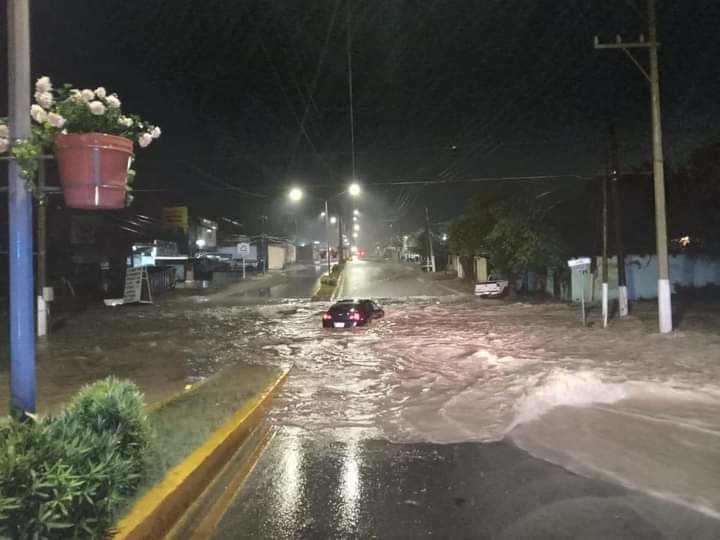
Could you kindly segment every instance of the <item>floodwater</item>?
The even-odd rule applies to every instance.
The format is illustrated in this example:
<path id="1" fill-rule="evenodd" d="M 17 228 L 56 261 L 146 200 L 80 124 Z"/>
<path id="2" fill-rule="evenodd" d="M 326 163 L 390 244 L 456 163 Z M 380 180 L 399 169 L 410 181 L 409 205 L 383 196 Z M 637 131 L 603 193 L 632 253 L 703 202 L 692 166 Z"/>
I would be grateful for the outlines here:
<path id="1" fill-rule="evenodd" d="M 232 361 L 292 367 L 292 374 L 272 414 L 275 424 L 312 435 L 386 440 L 397 443 L 491 442 L 509 438 L 528 452 L 585 475 L 596 476 L 669 499 L 712 516 L 720 517 L 720 352 L 718 334 L 677 332 L 668 337 L 649 333 L 639 318 L 615 323 L 610 331 L 580 328 L 575 310 L 562 305 L 511 304 L 458 297 L 414 297 L 385 301 L 387 317 L 367 328 L 344 331 L 322 330 L 319 317 L 329 304 L 294 299 L 261 301 L 236 293 L 233 297 L 188 296 L 156 305 L 90 309 L 69 321 L 38 349 L 38 383 L 41 409 L 55 408 L 81 385 L 111 373 L 137 381 L 151 402 L 211 375 Z M 0 387 L 7 388 L 7 371 L 0 372 Z"/>

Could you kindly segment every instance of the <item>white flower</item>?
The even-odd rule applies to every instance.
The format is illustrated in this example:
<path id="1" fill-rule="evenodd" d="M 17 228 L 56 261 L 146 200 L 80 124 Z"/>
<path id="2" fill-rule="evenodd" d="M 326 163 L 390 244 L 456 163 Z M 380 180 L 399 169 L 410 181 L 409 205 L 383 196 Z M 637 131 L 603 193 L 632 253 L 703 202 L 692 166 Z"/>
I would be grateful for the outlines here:
<path id="1" fill-rule="evenodd" d="M 84 100 L 89 102 L 95 99 L 95 95 L 93 91 L 89 89 L 84 89 L 81 91 L 81 95 Z"/>
<path id="2" fill-rule="evenodd" d="M 36 92 L 40 93 L 51 92 L 53 88 L 49 76 L 43 76 L 36 81 L 35 86 Z"/>
<path id="3" fill-rule="evenodd" d="M 160 137 L 162 132 L 161 133 L 161 129 L 159 127 L 155 126 L 150 132 L 151 135 L 153 139 L 156 139 Z"/>
<path id="4" fill-rule="evenodd" d="M 53 127 L 58 129 L 63 127 L 66 121 L 66 119 L 60 115 L 51 111 L 47 116 L 48 123 Z"/>
<path id="5" fill-rule="evenodd" d="M 75 102 L 79 102 L 83 100 L 82 93 L 77 89 L 71 89 L 69 99 Z"/>
<path id="6" fill-rule="evenodd" d="M 0 138 L 8 138 L 9 136 L 9 130 L 7 125 L 1 124 L 0 125 Z"/>
<path id="7" fill-rule="evenodd" d="M 114 93 L 106 98 L 107 105 L 112 108 L 120 108 L 121 104 L 120 100 L 118 98 Z"/>
<path id="8" fill-rule="evenodd" d="M 47 113 L 40 105 L 34 104 L 31 107 L 31 112 L 30 112 L 32 119 L 36 121 L 37 123 L 42 124 L 47 121 Z"/>
<path id="9" fill-rule="evenodd" d="M 45 109 L 49 109 L 53 102 L 53 97 L 52 93 L 48 92 L 41 92 L 37 91 L 34 96 L 37 103 Z"/>
<path id="10" fill-rule="evenodd" d="M 146 133 L 141 134 L 138 139 L 139 145 L 143 148 L 147 147 L 152 141 L 153 139 L 152 135 L 150 133 L 144 132 Z"/>
<path id="11" fill-rule="evenodd" d="M 118 123 L 123 126 L 126 127 L 130 127 L 134 124 L 132 118 L 124 116 L 120 116 L 118 119 Z"/>
<path id="12" fill-rule="evenodd" d="M 8 150 L 9 146 L 9 139 L 7 138 L 2 137 L 1 139 L 0 137 L 0 153 L 4 153 Z"/>
<path id="13" fill-rule="evenodd" d="M 107 93 L 106 94 L 106 89 L 103 87 L 98 87 L 94 92 L 96 97 L 103 99 L 106 97 Z"/>
<path id="14" fill-rule="evenodd" d="M 106 109 L 103 103 L 99 101 L 91 101 L 88 105 L 89 108 L 92 114 L 100 116 L 101 115 L 105 114 L 106 110 Z"/>

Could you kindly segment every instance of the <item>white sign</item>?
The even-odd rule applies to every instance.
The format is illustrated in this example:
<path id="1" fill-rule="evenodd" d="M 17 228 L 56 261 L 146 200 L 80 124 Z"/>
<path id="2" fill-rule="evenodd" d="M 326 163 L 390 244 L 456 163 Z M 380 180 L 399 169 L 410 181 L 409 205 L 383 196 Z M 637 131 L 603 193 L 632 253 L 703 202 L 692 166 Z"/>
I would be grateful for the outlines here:
<path id="1" fill-rule="evenodd" d="M 239 255 L 249 255 L 250 253 L 250 244 L 245 242 L 241 243 L 237 243 L 237 250 Z"/>
<path id="2" fill-rule="evenodd" d="M 123 304 L 140 302 L 143 303 L 152 303 L 149 278 L 146 267 L 134 267 L 126 269 L 125 286 L 124 291 Z M 146 292 L 146 300 L 143 300 L 143 292 Z M 145 291 L 143 291 L 143 285 L 145 285 Z"/>
<path id="3" fill-rule="evenodd" d="M 589 266 L 591 263 L 591 259 L 588 257 L 582 257 L 584 258 L 580 258 L 568 260 L 568 266 L 571 268 L 585 266 Z"/>

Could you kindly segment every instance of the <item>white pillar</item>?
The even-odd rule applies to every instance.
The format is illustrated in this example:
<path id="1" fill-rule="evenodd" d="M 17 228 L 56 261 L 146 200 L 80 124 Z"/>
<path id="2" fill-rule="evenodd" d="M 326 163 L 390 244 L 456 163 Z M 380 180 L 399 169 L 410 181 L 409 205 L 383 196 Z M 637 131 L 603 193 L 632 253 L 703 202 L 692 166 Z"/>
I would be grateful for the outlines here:
<path id="1" fill-rule="evenodd" d="M 37 295 L 37 336 L 40 337 L 47 335 L 47 305 L 42 295 Z"/>
<path id="2" fill-rule="evenodd" d="M 628 301 L 627 288 L 624 284 L 623 286 L 619 286 L 618 291 L 619 313 L 619 317 L 626 317 L 628 314 Z"/>
<path id="3" fill-rule="evenodd" d="M 659 331 L 662 333 L 667 333 L 672 331 L 671 293 L 670 284 L 669 279 L 658 279 L 658 309 Z"/>
<path id="4" fill-rule="evenodd" d="M 602 310 L 603 328 L 607 328 L 608 320 L 608 283 L 602 283 Z"/>

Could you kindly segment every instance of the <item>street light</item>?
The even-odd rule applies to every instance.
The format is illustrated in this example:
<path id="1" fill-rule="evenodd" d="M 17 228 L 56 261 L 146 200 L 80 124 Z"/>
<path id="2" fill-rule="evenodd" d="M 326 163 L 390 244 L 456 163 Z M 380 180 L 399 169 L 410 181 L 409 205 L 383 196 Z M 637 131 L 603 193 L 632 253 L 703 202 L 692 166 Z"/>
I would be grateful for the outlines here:
<path id="1" fill-rule="evenodd" d="M 353 211 L 353 215 L 355 216 L 359 216 L 360 213 L 358 209 L 354 209 Z"/>
<path id="2" fill-rule="evenodd" d="M 290 190 L 289 194 L 288 194 L 291 201 L 294 202 L 299 202 L 303 197 L 303 191 L 299 188 L 295 187 Z"/>
<path id="3" fill-rule="evenodd" d="M 358 221 L 358 217 L 357 216 L 353 216 L 353 221 L 357 222 Z"/>
<path id="4" fill-rule="evenodd" d="M 357 239 L 359 235 L 358 236 L 358 232 L 354 232 L 353 234 L 353 238 L 356 239 Z"/>
<path id="5" fill-rule="evenodd" d="M 356 232 L 360 230 L 360 225 L 356 223 L 355 223 L 353 228 Z"/>
<path id="6" fill-rule="evenodd" d="M 321 214 L 321 218 L 323 218 L 325 223 L 327 242 L 327 254 L 328 274 L 330 271 L 330 239 L 329 224 L 336 225 L 341 218 L 334 216 L 330 216 L 328 210 L 328 201 L 339 197 L 345 194 L 355 197 L 359 195 L 362 191 L 360 185 L 356 182 L 352 182 L 346 189 L 332 196 L 324 199 L 324 210 Z M 293 203 L 297 203 L 303 199 L 304 195 L 303 191 L 298 187 L 293 187 L 288 193 L 288 197 Z M 342 259 L 342 253 L 343 243 L 341 238 L 339 238 L 338 253 L 338 259 Z M 359 211 L 355 209 L 354 214 L 355 216 L 359 215 Z M 342 227 L 339 227 L 339 234 L 342 235 Z"/>

